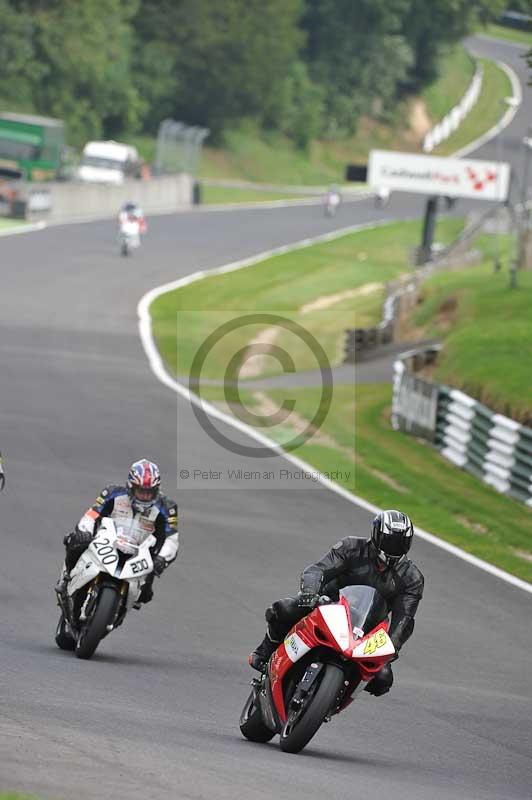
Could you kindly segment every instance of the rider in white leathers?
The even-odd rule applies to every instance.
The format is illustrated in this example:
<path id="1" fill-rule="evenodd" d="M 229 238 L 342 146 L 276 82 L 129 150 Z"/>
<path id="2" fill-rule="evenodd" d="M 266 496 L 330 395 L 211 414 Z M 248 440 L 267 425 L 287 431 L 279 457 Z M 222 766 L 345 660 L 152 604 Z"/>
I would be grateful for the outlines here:
<path id="1" fill-rule="evenodd" d="M 166 568 L 177 556 L 179 545 L 179 537 L 177 525 L 177 504 L 160 493 L 160 474 L 157 465 L 143 458 L 131 465 L 126 486 L 110 485 L 103 490 L 94 503 L 84 514 L 73 532 L 65 537 L 66 557 L 60 578 L 55 588 L 57 593 L 61 595 L 66 591 L 71 571 L 96 534 L 102 517 L 110 517 L 115 520 L 137 518 L 142 526 L 157 539 L 156 543 L 152 549 L 153 571 L 144 584 L 139 600 L 143 603 L 149 602 L 153 596 L 152 586 L 155 575 L 160 576 Z"/>

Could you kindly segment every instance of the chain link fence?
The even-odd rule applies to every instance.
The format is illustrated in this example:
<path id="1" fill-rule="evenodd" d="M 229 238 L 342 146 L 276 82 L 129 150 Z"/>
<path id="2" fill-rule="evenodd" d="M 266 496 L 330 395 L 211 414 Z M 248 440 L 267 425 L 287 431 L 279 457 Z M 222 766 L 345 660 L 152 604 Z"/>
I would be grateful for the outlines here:
<path id="1" fill-rule="evenodd" d="M 171 119 L 167 119 L 162 121 L 159 127 L 157 139 L 156 153 L 153 171 L 155 175 L 160 175 L 180 173 L 185 173 L 195 177 L 197 173 L 203 142 L 209 133 L 209 129 L 200 127 L 192 126 Z"/>

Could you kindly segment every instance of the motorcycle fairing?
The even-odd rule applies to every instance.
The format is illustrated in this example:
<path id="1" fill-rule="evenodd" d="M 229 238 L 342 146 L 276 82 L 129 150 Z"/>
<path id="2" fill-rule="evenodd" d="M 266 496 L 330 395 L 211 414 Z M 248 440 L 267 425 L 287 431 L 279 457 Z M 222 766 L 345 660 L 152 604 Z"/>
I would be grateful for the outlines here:
<path id="1" fill-rule="evenodd" d="M 387 633 L 389 625 L 387 620 L 383 621 L 362 638 L 354 638 L 349 605 L 345 598 L 341 597 L 338 603 L 319 606 L 293 626 L 285 640 L 277 649 L 270 660 L 268 674 L 271 691 L 271 696 L 277 715 L 284 725 L 287 718 L 283 690 L 284 680 L 294 664 L 316 647 L 326 647 L 358 665 L 361 681 L 367 682 L 373 678 L 395 653 L 395 649 L 391 640 Z"/>
<path id="2" fill-rule="evenodd" d="M 71 597 L 80 589 L 95 579 L 98 574 L 103 573 L 128 582 L 127 607 L 130 608 L 139 597 L 145 578 L 153 571 L 153 563 L 150 548 L 155 542 L 155 537 L 151 534 L 139 545 L 137 553 L 121 563 L 116 545 L 118 538 L 114 524 L 111 520 L 103 519 L 101 528 L 86 550 L 80 557 L 72 571 L 67 591 Z M 102 547 L 105 548 L 105 556 L 101 554 Z"/>

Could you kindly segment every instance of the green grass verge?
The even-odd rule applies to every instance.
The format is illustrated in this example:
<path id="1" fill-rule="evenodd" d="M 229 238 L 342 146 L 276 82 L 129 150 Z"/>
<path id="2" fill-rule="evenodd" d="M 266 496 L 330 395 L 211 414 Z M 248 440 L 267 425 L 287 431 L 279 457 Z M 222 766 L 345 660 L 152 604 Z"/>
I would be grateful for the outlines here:
<path id="1" fill-rule="evenodd" d="M 12 792 L 0 792 L 0 800 L 36 800 L 35 797 Z"/>
<path id="2" fill-rule="evenodd" d="M 391 386 L 380 385 L 335 386 L 330 410 L 318 433 L 293 453 L 323 473 L 335 474 L 338 483 L 350 491 L 369 500 L 378 506 L 404 508 L 419 526 L 427 529 L 478 557 L 496 565 L 527 581 L 532 581 L 532 544 L 529 533 L 532 516 L 532 510 L 495 492 L 472 476 L 457 469 L 428 444 L 392 429 L 390 424 Z M 263 393 L 278 407 L 288 397 L 294 400 L 296 416 L 308 420 L 312 418 L 320 401 L 321 390 L 316 387 L 286 391 L 272 390 Z M 293 438 L 299 429 L 290 426 L 288 422 L 269 429 L 267 434 L 281 444 Z M 206 386 L 201 393 L 203 398 L 228 411 L 222 387 Z M 261 394 L 243 390 L 240 400 L 254 413 L 261 414 Z"/>
<path id="3" fill-rule="evenodd" d="M 349 478 L 337 480 L 341 485 L 381 507 L 403 507 L 417 524 L 471 553 L 528 581 L 532 581 L 532 541 L 530 537 L 532 510 L 493 491 L 472 476 L 455 468 L 430 446 L 407 435 L 393 430 L 390 424 L 391 386 L 386 385 L 367 385 L 358 387 L 336 386 L 330 411 L 318 434 L 294 453 L 321 471 L 350 473 Z M 296 400 L 296 413 L 310 420 L 319 402 L 320 389 L 290 390 L 290 397 Z M 278 404 L 286 397 L 286 393 L 269 390 L 268 395 Z"/>
<path id="4" fill-rule="evenodd" d="M 493 62 L 481 59 L 484 69 L 482 88 L 478 100 L 460 126 L 450 137 L 432 152 L 436 155 L 448 155 L 460 149 L 476 139 L 489 130 L 498 122 L 504 112 L 499 101 L 503 98 L 512 95 L 512 89 L 510 81 L 506 73 Z"/>
<path id="5" fill-rule="evenodd" d="M 455 273 L 442 273 L 423 285 L 423 300 L 412 320 L 417 337 L 421 331 L 430 336 L 439 336 L 444 340 L 445 346 L 434 372 L 434 379 L 461 389 L 480 400 L 494 410 L 530 425 L 532 421 L 531 367 L 532 361 L 532 272 L 518 272 L 518 289 L 510 289 L 507 271 L 494 273 L 492 262 L 486 261 L 480 266 Z"/>
<path id="6" fill-rule="evenodd" d="M 439 78 L 422 92 L 422 97 L 425 103 L 430 118 L 435 123 L 444 118 L 453 107 L 458 104 L 465 93 L 475 73 L 475 62 L 462 45 L 455 45 L 442 58 Z"/>
<path id="7" fill-rule="evenodd" d="M 340 484 L 380 506 L 406 507 L 417 523 L 479 557 L 528 580 L 532 580 L 532 542 L 529 535 L 531 509 L 498 494 L 472 476 L 455 468 L 427 444 L 390 429 L 391 386 L 387 385 L 335 386 L 331 408 L 318 434 L 295 452 L 322 472 L 341 471 Z M 304 303 L 332 293 L 391 277 L 406 268 L 405 251 L 419 239 L 419 223 L 400 223 L 343 237 L 339 240 L 275 258 L 244 270 L 210 278 L 159 298 L 151 307 L 155 333 L 161 353 L 178 374 L 184 373 L 199 342 L 212 328 L 213 319 L 206 311 L 224 308 L 225 319 L 237 310 L 275 310 L 293 312 Z M 425 299 L 413 318 L 417 333 L 446 335 L 450 361 L 442 360 L 436 378 L 450 381 L 451 374 L 487 384 L 492 398 L 498 391 L 517 400 L 530 397 L 528 374 L 532 353 L 530 316 L 532 273 L 519 273 L 521 288 L 512 292 L 507 288 L 508 274 L 493 274 L 488 260 L 483 266 L 436 276 L 426 284 Z M 302 420 L 312 419 L 319 399 L 318 388 L 290 390 L 289 396 L 296 400 L 295 416 Z M 247 328 L 242 337 L 217 353 L 205 375 L 219 378 L 236 347 L 248 344 L 251 334 Z M 306 319 L 297 317 L 326 344 L 331 333 L 319 312 Z M 337 333 L 346 326 L 346 317 L 354 308 L 354 298 L 333 308 Z M 176 312 L 192 318 L 199 311 L 199 323 L 186 327 L 177 352 Z M 267 433 L 282 444 L 297 431 L 289 419 Z M 201 395 L 227 409 L 222 386 L 203 386 Z M 242 401 L 261 414 L 261 396 L 243 388 Z M 494 248 L 494 237 L 482 236 L 478 243 L 487 260 Z M 445 220 L 442 239 L 457 232 L 458 220 Z M 268 390 L 267 397 L 278 406 L 287 396 L 286 392 Z M 501 237 L 502 250 L 506 260 L 509 237 Z M 381 313 L 377 294 L 375 300 L 375 313 Z M 297 356 L 292 345 L 278 341 Z M 444 306 L 454 296 L 459 302 Z"/>
<path id="8" fill-rule="evenodd" d="M 178 375 L 188 374 L 194 356 L 200 343 L 214 330 L 237 313 L 260 312 L 286 313 L 319 340 L 332 364 L 342 361 L 344 327 L 373 325 L 380 320 L 385 282 L 411 269 L 407 255 L 420 241 L 421 223 L 416 221 L 392 224 L 344 236 L 336 240 L 268 259 L 254 266 L 223 275 L 211 277 L 162 296 L 151 305 L 154 332 L 162 356 Z M 268 326 L 263 324 L 242 328 L 224 337 L 212 351 L 204 366 L 204 377 L 222 378 L 221 369 L 235 352 L 249 343 L 253 336 Z M 287 332 L 282 332 L 275 340 L 275 344 L 288 349 L 298 370 L 316 368 L 316 360 L 306 345 Z M 462 226 L 462 219 L 441 218 L 436 238 L 445 243 L 453 240 Z M 330 306 L 309 310 L 303 308 L 322 297 L 351 292 Z M 279 363 L 267 358 L 263 374 L 279 372 Z"/>
<path id="9" fill-rule="evenodd" d="M 19 220 L 0 218 L 0 231 L 8 230 L 11 229 L 23 226 L 29 223 L 25 220 Z"/>
<path id="10" fill-rule="evenodd" d="M 300 199 L 302 195 L 297 195 L 281 192 L 256 190 L 244 188 L 217 186 L 202 184 L 202 204 L 217 204 L 274 201 L 292 199 Z"/>
<path id="11" fill-rule="evenodd" d="M 480 34 L 484 34 L 515 43 L 524 45 L 531 49 L 532 45 L 532 32 L 512 28 L 496 24 L 490 24 L 486 26 L 479 28 L 478 33 Z"/>

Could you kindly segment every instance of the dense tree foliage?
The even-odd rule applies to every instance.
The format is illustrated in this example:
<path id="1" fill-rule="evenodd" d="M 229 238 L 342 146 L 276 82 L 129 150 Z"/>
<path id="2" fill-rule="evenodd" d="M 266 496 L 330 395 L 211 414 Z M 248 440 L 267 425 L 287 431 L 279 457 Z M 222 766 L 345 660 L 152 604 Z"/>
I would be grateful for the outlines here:
<path id="1" fill-rule="evenodd" d="M 171 116 L 192 124 L 207 125 L 218 140 L 225 129 L 248 117 L 262 127 L 282 131 L 303 148 L 316 135 L 339 135 L 354 131 L 360 115 L 387 116 L 402 96 L 435 79 L 441 50 L 470 31 L 478 19 L 485 21 L 498 17 L 508 0 L 270 0 L 57 0 L 0 0 L 0 106 L 18 110 L 29 110 L 66 119 L 70 138 L 75 144 L 99 135 L 118 136 L 127 132 L 155 132 L 161 119 Z"/>

